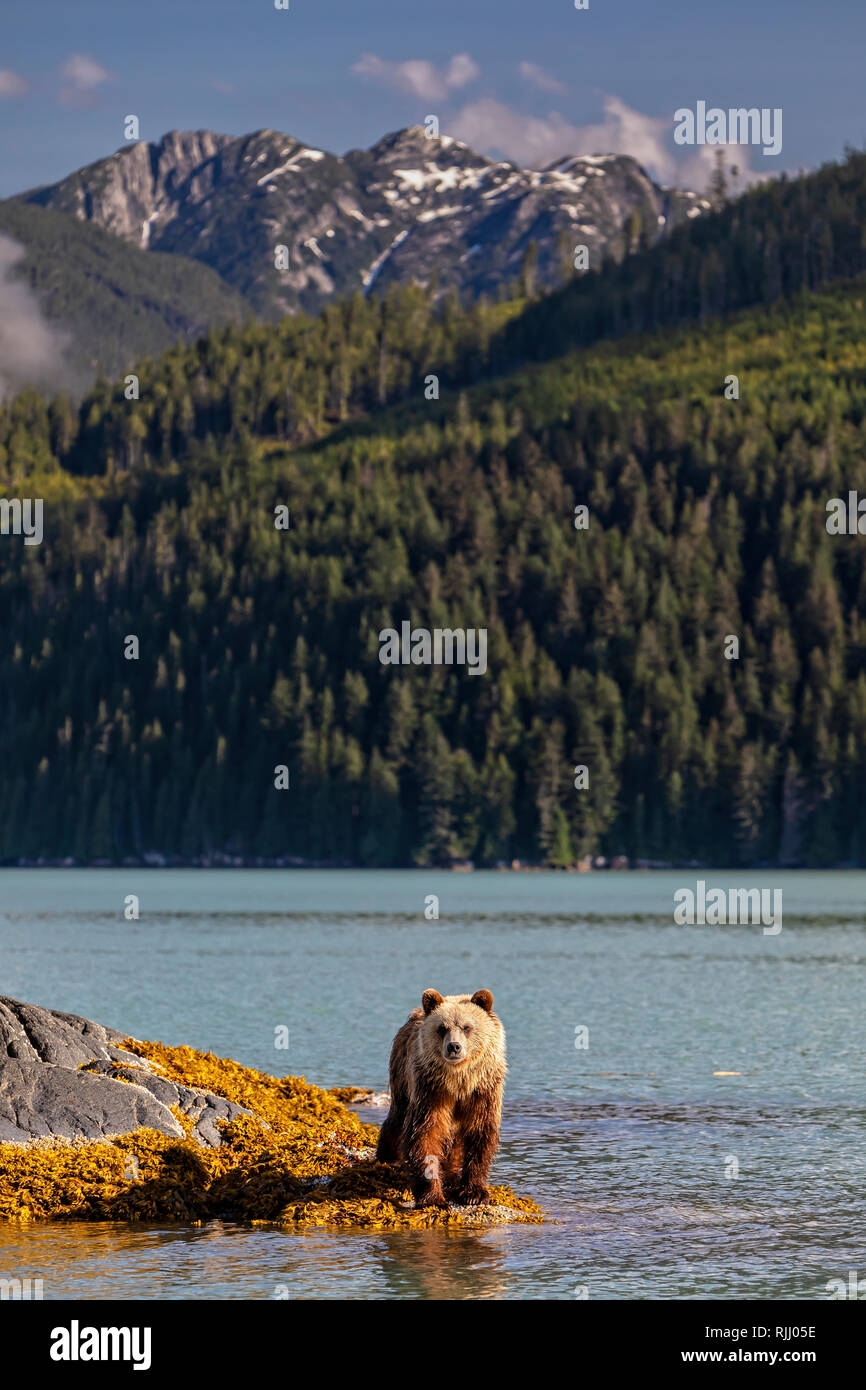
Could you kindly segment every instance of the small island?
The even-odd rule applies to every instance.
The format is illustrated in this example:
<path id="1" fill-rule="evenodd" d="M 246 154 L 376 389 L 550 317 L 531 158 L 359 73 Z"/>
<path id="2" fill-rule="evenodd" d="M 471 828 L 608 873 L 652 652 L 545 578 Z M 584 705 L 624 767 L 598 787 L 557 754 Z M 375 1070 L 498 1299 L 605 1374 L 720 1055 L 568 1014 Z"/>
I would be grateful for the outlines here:
<path id="1" fill-rule="evenodd" d="M 382 1229 L 485 1226 L 506 1222 L 539 1223 L 544 1215 L 538 1204 L 498 1185 L 485 1206 L 415 1209 L 402 1167 L 375 1162 L 376 1126 L 364 1122 L 343 1102 L 364 1099 L 363 1089 L 324 1090 L 297 1076 L 279 1078 L 189 1047 L 141 1041 L 88 1019 L 0 997 L 0 1218 L 22 1222 L 49 1219 L 203 1222 L 224 1219 L 285 1226 Z"/>

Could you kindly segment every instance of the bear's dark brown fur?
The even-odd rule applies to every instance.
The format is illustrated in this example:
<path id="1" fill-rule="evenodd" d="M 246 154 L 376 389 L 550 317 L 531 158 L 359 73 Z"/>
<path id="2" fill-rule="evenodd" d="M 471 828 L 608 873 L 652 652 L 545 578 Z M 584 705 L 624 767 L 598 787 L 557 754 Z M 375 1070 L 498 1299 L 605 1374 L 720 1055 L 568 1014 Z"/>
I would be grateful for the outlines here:
<path id="1" fill-rule="evenodd" d="M 493 996 L 485 989 L 469 995 L 443 997 L 436 990 L 425 990 L 420 1008 L 414 1009 L 394 1039 L 390 1059 L 391 1107 L 379 1135 L 377 1157 L 380 1162 L 404 1161 L 409 1166 L 416 1205 L 446 1205 L 449 1198 L 461 1204 L 477 1204 L 487 1200 L 489 1170 L 498 1145 L 506 1065 L 504 1028 L 493 1010 Z"/>

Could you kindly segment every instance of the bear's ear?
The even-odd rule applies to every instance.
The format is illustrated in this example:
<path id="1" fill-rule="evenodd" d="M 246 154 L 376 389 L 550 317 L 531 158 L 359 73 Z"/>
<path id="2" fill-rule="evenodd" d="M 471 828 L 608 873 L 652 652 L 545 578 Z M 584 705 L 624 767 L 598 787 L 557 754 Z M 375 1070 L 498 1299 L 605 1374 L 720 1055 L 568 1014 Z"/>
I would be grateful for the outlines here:
<path id="1" fill-rule="evenodd" d="M 423 992 L 422 999 L 422 1004 L 425 1016 L 430 1014 L 436 1008 L 443 1003 L 443 997 L 440 993 L 433 989 L 428 989 Z"/>
<path id="2" fill-rule="evenodd" d="M 493 1003 L 493 996 L 489 990 L 484 989 L 478 991 L 472 996 L 471 1001 L 473 1004 L 481 1008 L 488 1014 L 492 1013 Z"/>

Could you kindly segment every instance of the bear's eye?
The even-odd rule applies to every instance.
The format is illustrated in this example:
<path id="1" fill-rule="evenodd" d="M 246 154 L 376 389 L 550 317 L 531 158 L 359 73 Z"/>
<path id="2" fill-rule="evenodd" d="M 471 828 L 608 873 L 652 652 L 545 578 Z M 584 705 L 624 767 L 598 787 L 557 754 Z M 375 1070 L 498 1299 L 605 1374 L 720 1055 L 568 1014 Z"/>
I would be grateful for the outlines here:
<path id="1" fill-rule="evenodd" d="M 439 1036 L 444 1037 L 447 1031 L 446 1026 L 440 1025 L 437 1030 Z"/>
<path id="2" fill-rule="evenodd" d="M 465 1025 L 463 1029 L 464 1033 L 468 1036 L 472 1033 L 473 1030 L 471 1025 Z"/>

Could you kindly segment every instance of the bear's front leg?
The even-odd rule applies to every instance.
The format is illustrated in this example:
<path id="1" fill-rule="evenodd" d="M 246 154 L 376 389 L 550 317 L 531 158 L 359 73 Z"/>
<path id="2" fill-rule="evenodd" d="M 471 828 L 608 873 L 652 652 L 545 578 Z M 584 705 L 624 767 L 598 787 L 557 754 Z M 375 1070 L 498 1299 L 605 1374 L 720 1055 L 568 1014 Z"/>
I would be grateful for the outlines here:
<path id="1" fill-rule="evenodd" d="M 379 1163 L 393 1163 L 399 1159 L 403 1120 L 396 1104 L 392 1101 L 389 1112 L 382 1125 L 378 1136 L 376 1158 Z"/>
<path id="2" fill-rule="evenodd" d="M 445 1109 L 437 1106 L 429 1106 L 425 1108 L 413 1107 L 408 1118 L 408 1135 L 407 1158 L 412 1178 L 412 1191 L 417 1207 L 437 1206 L 447 1207 L 443 1184 L 444 1154 L 450 1132 L 450 1117 Z"/>
<path id="3" fill-rule="evenodd" d="M 501 1111 L 501 1102 L 497 1094 L 475 1096 L 469 1101 L 464 1119 L 463 1136 L 464 1159 L 462 1180 L 456 1200 L 463 1205 L 477 1205 L 487 1202 L 489 1196 L 488 1177 L 493 1158 L 498 1146 Z"/>

